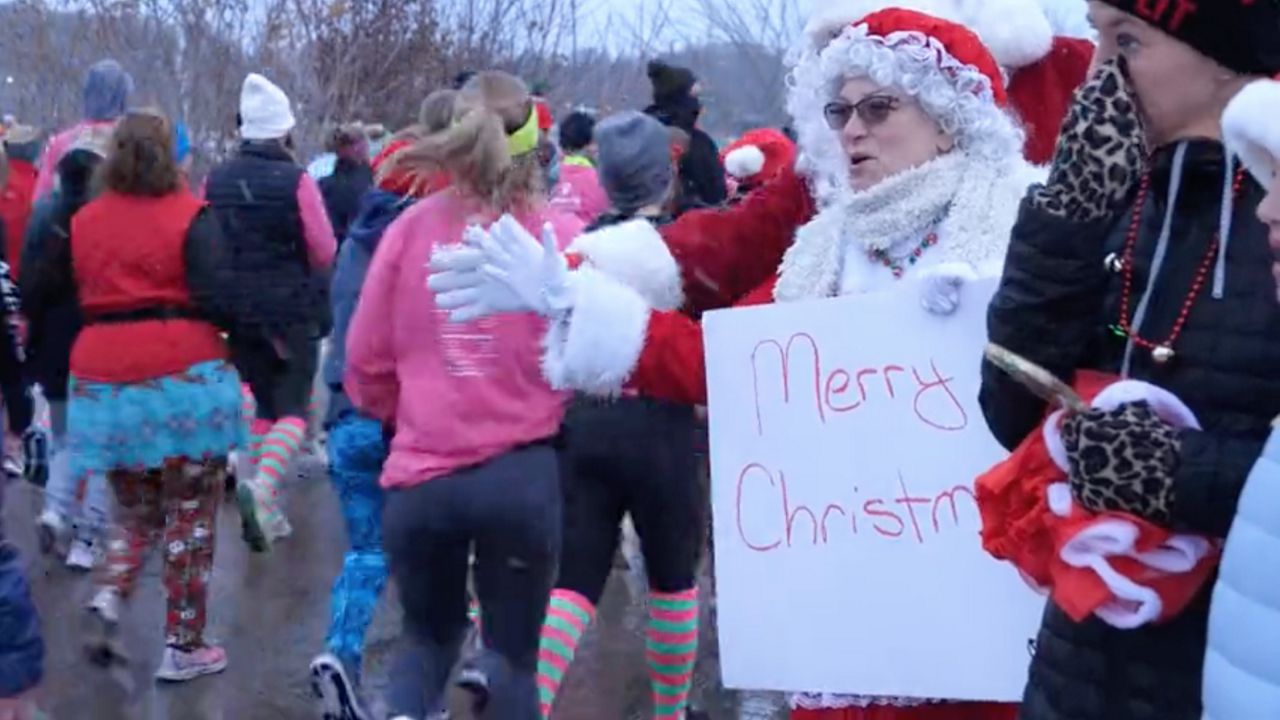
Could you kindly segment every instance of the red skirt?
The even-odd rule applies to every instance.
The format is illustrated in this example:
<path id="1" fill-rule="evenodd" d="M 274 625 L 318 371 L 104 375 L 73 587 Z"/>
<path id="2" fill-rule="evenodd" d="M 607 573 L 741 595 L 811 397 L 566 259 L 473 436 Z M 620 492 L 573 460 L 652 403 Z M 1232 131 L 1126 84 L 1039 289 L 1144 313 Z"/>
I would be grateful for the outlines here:
<path id="1" fill-rule="evenodd" d="M 1016 720 L 1019 704 L 1003 703 L 958 702 L 924 705 L 912 707 L 879 706 L 816 710 L 793 709 L 790 720 Z"/>

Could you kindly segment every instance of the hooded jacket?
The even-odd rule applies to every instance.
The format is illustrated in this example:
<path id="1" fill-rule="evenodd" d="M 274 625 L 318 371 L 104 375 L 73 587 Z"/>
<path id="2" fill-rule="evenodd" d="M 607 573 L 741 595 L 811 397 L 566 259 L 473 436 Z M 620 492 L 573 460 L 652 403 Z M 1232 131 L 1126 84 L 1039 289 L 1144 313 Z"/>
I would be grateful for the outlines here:
<path id="1" fill-rule="evenodd" d="M 358 214 L 353 221 L 337 258 L 330 291 L 333 317 L 333 331 L 331 347 L 323 368 L 323 378 L 332 393 L 326 417 L 326 425 L 331 425 L 347 412 L 354 409 L 342 386 L 346 362 L 346 344 L 347 334 L 371 260 L 386 230 L 416 200 L 377 188 L 367 191 L 361 200 Z"/>
<path id="2" fill-rule="evenodd" d="M 59 161 L 74 144 L 77 135 L 87 127 L 112 124 L 125 113 L 135 84 L 132 78 L 115 60 L 102 60 L 91 67 L 86 77 L 83 89 L 83 120 L 79 123 L 53 137 L 46 146 L 35 187 L 34 197 L 39 198 L 47 194 L 53 187 Z"/>
<path id="3" fill-rule="evenodd" d="M 1280 410 L 1280 307 L 1276 303 L 1266 228 L 1253 217 L 1264 190 L 1247 178 L 1224 223 L 1223 202 L 1235 174 L 1217 141 L 1199 140 L 1155 152 L 1148 199 L 1138 220 L 1132 279 L 1131 315 L 1148 294 L 1146 308 L 1132 321 L 1143 338 L 1164 342 L 1176 323 L 1215 232 L 1223 228 L 1222 262 L 1210 267 L 1207 283 L 1190 307 L 1171 362 L 1160 365 L 1146 349 L 1128 349 L 1127 338 L 1111 329 L 1119 322 L 1125 275 L 1104 260 L 1112 253 L 1124 253 L 1134 212 L 1086 226 L 1052 217 L 1026 202 L 1014 230 L 1001 286 L 989 309 L 989 338 L 1068 381 L 1079 368 L 1121 374 L 1161 386 L 1178 396 L 1191 408 L 1205 429 L 1181 431 L 1181 463 L 1173 479 L 1173 529 L 1223 538 L 1231 525 L 1245 480 L 1260 455 L 1273 418 Z M 1046 609 L 1021 714 L 1024 720 L 1199 720 L 1210 591 L 1207 587 L 1182 614 L 1168 622 L 1135 630 L 1118 630 L 1094 618 L 1077 624 L 1052 604 Z M 1044 418 L 1045 404 L 987 362 L 980 397 L 985 417 L 996 438 L 1012 449 Z"/>
<path id="4" fill-rule="evenodd" d="M 335 237 L 340 244 L 346 237 L 352 223 L 362 208 L 362 199 L 365 193 L 373 184 L 373 172 L 368 162 L 360 162 L 339 156 L 336 162 L 332 173 L 318 182 Z"/>

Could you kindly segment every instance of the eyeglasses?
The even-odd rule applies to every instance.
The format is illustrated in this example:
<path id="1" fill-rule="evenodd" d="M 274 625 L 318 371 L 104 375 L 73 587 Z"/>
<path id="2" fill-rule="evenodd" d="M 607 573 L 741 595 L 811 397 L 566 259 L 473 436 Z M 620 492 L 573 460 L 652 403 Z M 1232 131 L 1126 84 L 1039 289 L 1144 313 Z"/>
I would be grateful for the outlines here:
<path id="1" fill-rule="evenodd" d="M 855 103 L 839 100 L 833 101 L 824 106 L 824 116 L 831 129 L 839 131 L 844 129 L 852 118 L 856 114 L 865 126 L 872 127 L 884 123 L 901 104 L 901 100 L 891 95 L 870 95 Z"/>

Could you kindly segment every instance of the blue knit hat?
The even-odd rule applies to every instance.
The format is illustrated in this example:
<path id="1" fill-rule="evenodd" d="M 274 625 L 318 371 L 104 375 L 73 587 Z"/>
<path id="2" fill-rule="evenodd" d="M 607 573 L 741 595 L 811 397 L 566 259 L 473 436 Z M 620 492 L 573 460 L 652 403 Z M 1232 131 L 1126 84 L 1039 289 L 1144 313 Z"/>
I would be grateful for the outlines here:
<path id="1" fill-rule="evenodd" d="M 83 89 L 83 107 L 84 119 L 92 121 L 114 121 L 126 112 L 129 97 L 134 89 L 133 79 L 116 60 L 105 59 L 96 63 L 88 70 Z"/>

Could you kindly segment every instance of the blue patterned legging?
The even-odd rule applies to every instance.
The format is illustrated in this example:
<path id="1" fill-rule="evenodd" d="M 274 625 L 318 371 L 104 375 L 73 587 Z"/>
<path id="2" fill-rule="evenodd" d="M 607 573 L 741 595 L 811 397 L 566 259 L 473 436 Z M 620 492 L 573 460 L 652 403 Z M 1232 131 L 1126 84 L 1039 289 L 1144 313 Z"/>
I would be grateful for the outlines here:
<path id="1" fill-rule="evenodd" d="M 351 413 L 338 420 L 329 432 L 327 444 L 331 478 L 340 500 L 351 546 L 332 591 L 330 628 L 326 640 L 327 648 L 341 660 L 349 672 L 360 675 L 365 635 L 388 575 L 382 540 L 382 516 L 384 496 L 378 481 L 388 450 L 382 427 L 379 422 Z"/>

